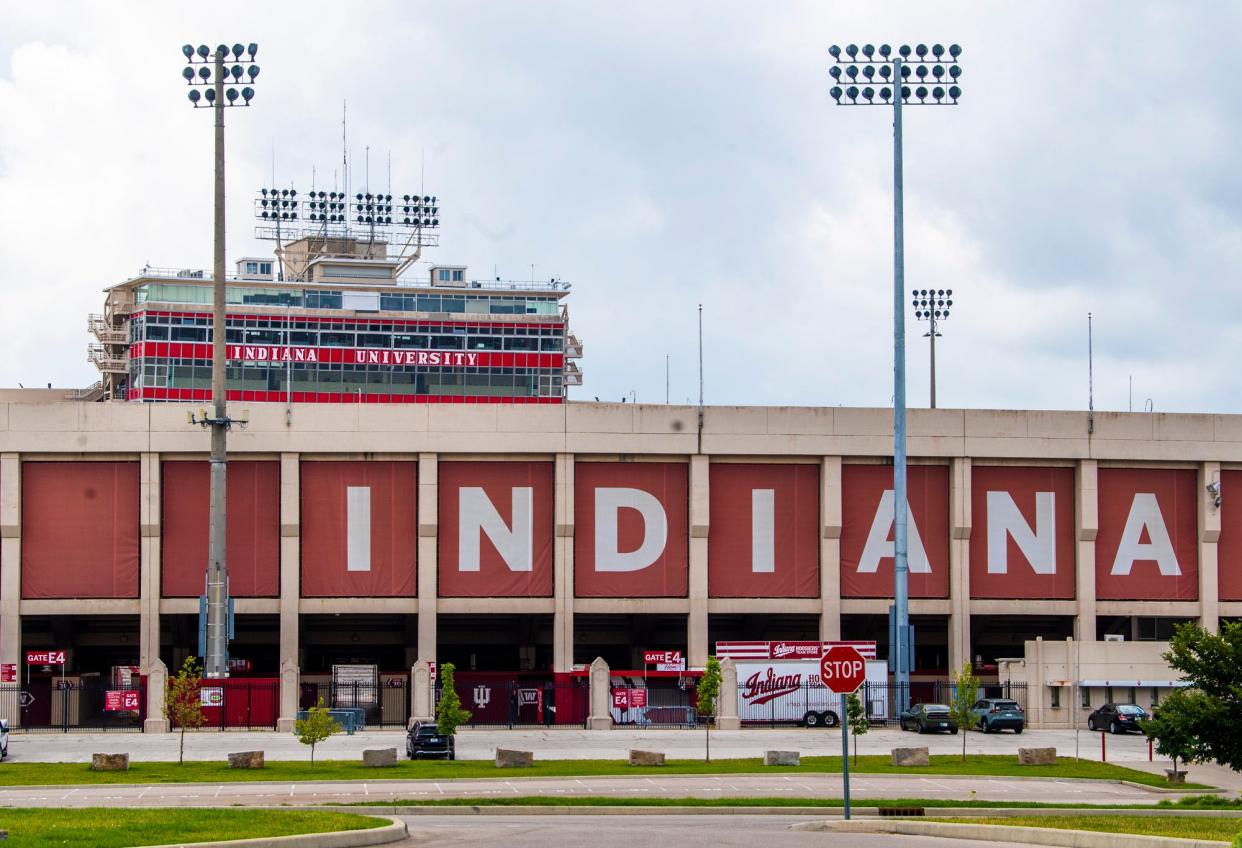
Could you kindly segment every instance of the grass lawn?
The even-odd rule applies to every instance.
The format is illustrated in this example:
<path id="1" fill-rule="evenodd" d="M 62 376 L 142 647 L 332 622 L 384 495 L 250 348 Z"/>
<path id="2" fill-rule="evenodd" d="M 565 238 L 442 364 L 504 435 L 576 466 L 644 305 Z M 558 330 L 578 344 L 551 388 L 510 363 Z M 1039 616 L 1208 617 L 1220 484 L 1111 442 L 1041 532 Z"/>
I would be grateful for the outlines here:
<path id="1" fill-rule="evenodd" d="M 711 774 L 827 772 L 840 773 L 840 757 L 804 757 L 799 767 L 765 767 L 758 757 L 746 759 L 720 759 L 707 764 L 699 760 L 670 760 L 664 767 L 632 768 L 625 760 L 538 760 L 532 768 L 497 770 L 491 761 L 399 761 L 397 766 L 380 770 L 362 767 L 361 761 L 269 761 L 262 770 L 229 769 L 226 762 L 188 762 L 183 764 L 156 762 L 132 762 L 128 772 L 92 772 L 86 763 L 5 763 L 0 766 L 0 786 L 75 784 L 277 781 L 413 779 L 444 780 L 467 778 L 575 777 L 629 774 Z M 1166 785 L 1163 777 L 1111 764 L 1060 758 L 1054 766 L 1019 766 L 1015 755 L 969 755 L 963 763 L 959 755 L 932 755 L 930 766 L 921 768 L 896 768 L 887 755 L 864 755 L 850 769 L 856 773 L 891 774 L 1009 776 L 1060 778 L 1122 779 L 1154 786 Z M 1187 788 L 1205 788 L 1197 784 L 1187 784 Z"/>
<path id="2" fill-rule="evenodd" d="M 841 757 L 802 757 L 802 766 L 764 766 L 759 757 L 741 760 L 669 760 L 667 766 L 633 767 L 624 760 L 538 760 L 532 769 L 497 769 L 491 760 L 400 760 L 389 769 L 365 769 L 359 760 L 269 761 L 264 769 L 232 769 L 224 762 L 130 762 L 128 771 L 93 771 L 87 762 L 8 762 L 0 767 L 0 786 L 36 786 L 60 783 L 214 783 L 243 781 L 384 780 L 452 780 L 456 777 L 496 777 L 511 780 L 524 777 L 576 777 L 643 774 L 686 775 L 795 774 L 799 772 L 841 772 Z M 857 774 L 981 775 L 1015 777 L 1090 777 L 1132 781 L 1152 786 L 1166 786 L 1164 777 L 1111 764 L 1062 757 L 1053 766 L 1019 766 L 1015 755 L 969 755 L 964 763 L 959 755 L 931 756 L 931 765 L 920 769 L 893 766 L 887 755 L 862 756 L 849 768 Z M 1204 788 L 1196 783 L 1186 783 L 1188 788 Z"/>
<path id="3" fill-rule="evenodd" d="M 8 839 L 4 844 L 13 848 L 42 848 L 67 844 L 107 848 L 250 838 L 372 828 L 384 825 L 384 821 L 359 815 L 308 811 L 254 811 L 230 809 L 129 809 L 117 808 L 41 809 L 0 809 L 0 830 L 8 830 Z"/>
<path id="4" fill-rule="evenodd" d="M 930 819 L 934 821 L 947 821 L 962 823 L 1079 830 L 1185 838 L 1230 842 L 1242 829 L 1242 819 L 1232 818 L 1096 816 L 1042 817 L 1027 817 Z"/>

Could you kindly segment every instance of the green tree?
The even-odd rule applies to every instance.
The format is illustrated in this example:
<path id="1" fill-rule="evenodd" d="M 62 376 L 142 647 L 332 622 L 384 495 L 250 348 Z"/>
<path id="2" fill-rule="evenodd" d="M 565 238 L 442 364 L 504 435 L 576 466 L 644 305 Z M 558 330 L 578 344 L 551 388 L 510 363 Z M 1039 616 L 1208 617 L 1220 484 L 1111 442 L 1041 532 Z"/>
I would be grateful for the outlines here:
<path id="1" fill-rule="evenodd" d="M 191 656 L 186 658 L 176 676 L 169 679 L 164 693 L 163 710 L 165 719 L 169 721 L 171 726 L 179 729 L 179 764 L 184 762 L 184 742 L 186 729 L 198 729 L 205 723 L 205 716 L 202 708 L 201 693 L 202 682 L 201 669 L 196 658 Z"/>
<path id="2" fill-rule="evenodd" d="M 705 762 L 710 762 L 710 728 L 714 720 L 717 710 L 717 702 L 720 696 L 722 677 L 720 663 L 716 657 L 708 656 L 703 674 L 699 680 L 696 691 L 696 711 L 699 717 L 703 719 L 706 732 Z"/>
<path id="3" fill-rule="evenodd" d="M 295 721 L 295 733 L 299 741 L 303 744 L 309 745 L 311 749 L 311 762 L 313 765 L 315 748 L 317 744 L 329 738 L 341 730 L 341 726 L 330 714 L 329 710 L 323 706 L 323 699 L 319 698 L 317 706 L 308 709 L 306 718 L 300 718 Z"/>
<path id="4" fill-rule="evenodd" d="M 846 703 L 846 719 L 854 739 L 854 761 L 857 766 L 858 749 L 857 738 L 867 733 L 870 728 L 870 722 L 862 699 L 856 693 L 852 693 L 847 696 Z"/>
<path id="5" fill-rule="evenodd" d="M 954 676 L 954 691 L 950 711 L 952 717 L 958 726 L 962 737 L 962 762 L 966 760 L 966 735 L 974 719 L 972 708 L 978 697 L 978 692 L 980 685 L 979 678 L 974 674 L 972 665 L 968 662 L 962 666 L 961 670 Z"/>
<path id="6" fill-rule="evenodd" d="M 436 708 L 436 719 L 438 732 L 447 737 L 454 737 L 458 726 L 470 719 L 471 712 L 462 708 L 461 702 L 455 688 L 455 665 L 451 663 L 445 663 L 439 667 L 439 672 L 441 692 Z"/>
<path id="7" fill-rule="evenodd" d="M 1188 687 L 1171 693 L 1164 701 L 1153 718 L 1142 725 L 1146 735 L 1155 740 L 1161 754 L 1174 758 L 1174 771 L 1179 759 L 1187 763 L 1212 761 L 1242 771 L 1242 734 L 1222 732 L 1222 728 L 1233 727 L 1242 705 L 1242 622 L 1221 622 L 1219 633 L 1213 634 L 1191 621 L 1176 628 L 1164 659 L 1174 669 L 1180 672 Z"/>

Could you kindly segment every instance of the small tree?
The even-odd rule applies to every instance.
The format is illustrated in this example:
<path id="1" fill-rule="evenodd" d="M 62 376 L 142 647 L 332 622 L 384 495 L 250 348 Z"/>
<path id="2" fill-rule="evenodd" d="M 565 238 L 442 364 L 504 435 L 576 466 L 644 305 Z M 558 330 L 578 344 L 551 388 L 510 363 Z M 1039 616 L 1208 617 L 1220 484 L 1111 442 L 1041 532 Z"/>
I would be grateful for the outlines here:
<path id="1" fill-rule="evenodd" d="M 857 766 L 858 749 L 857 738 L 867 733 L 870 728 L 870 721 L 867 715 L 865 706 L 861 698 L 855 693 L 850 693 L 846 699 L 846 719 L 854 739 L 854 761 Z"/>
<path id="2" fill-rule="evenodd" d="M 704 721 L 706 732 L 705 762 L 710 762 L 710 727 L 714 720 L 717 710 L 717 701 L 720 696 L 722 677 L 719 660 L 713 656 L 708 656 L 703 674 L 699 680 L 696 691 L 696 712 Z"/>
<path id="3" fill-rule="evenodd" d="M 1202 692 L 1180 689 L 1171 693 L 1152 717 L 1141 722 L 1141 728 L 1149 740 L 1153 740 L 1157 753 L 1172 758 L 1174 776 L 1178 773 L 1179 759 L 1182 763 L 1201 762 L 1210 759 L 1207 740 L 1199 735 L 1201 727 L 1208 726 L 1204 721 L 1213 719 L 1206 697 Z"/>
<path id="4" fill-rule="evenodd" d="M 980 682 L 978 677 L 974 675 L 972 666 L 968 661 L 954 677 L 954 691 L 950 712 L 962 735 L 962 762 L 966 760 L 966 736 L 974 718 L 972 710 L 977 699 Z"/>
<path id="5" fill-rule="evenodd" d="M 444 663 L 439 669 L 441 692 L 436 708 L 436 717 L 437 729 L 440 734 L 447 737 L 453 737 L 458 726 L 471 718 L 471 712 L 462 708 L 461 702 L 455 688 L 455 665 L 451 663 Z"/>
<path id="6" fill-rule="evenodd" d="M 323 699 L 319 698 L 317 706 L 308 709 L 306 718 L 300 718 L 295 721 L 295 733 L 299 741 L 303 744 L 309 745 L 311 749 L 311 763 L 313 764 L 316 745 L 330 737 L 341 730 L 341 726 L 330 714 L 329 710 L 323 706 Z"/>
<path id="7" fill-rule="evenodd" d="M 173 726 L 179 728 L 179 764 L 184 763 L 184 738 L 187 729 L 196 729 L 202 726 L 205 721 L 201 700 L 201 670 L 196 658 L 191 656 L 186 658 L 176 676 L 168 680 L 164 696 L 163 707 L 164 717 Z"/>

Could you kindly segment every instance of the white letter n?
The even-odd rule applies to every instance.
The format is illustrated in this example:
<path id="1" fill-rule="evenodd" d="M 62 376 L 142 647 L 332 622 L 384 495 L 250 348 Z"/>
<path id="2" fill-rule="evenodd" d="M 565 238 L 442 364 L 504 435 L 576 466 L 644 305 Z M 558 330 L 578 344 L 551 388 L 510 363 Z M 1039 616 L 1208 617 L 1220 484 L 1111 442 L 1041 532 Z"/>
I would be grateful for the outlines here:
<path id="1" fill-rule="evenodd" d="M 991 574 L 1008 574 L 1008 536 L 1012 537 L 1036 574 L 1051 575 L 1056 574 L 1055 545 L 1055 492 L 1035 492 L 1036 526 L 1033 532 L 1026 522 L 1011 495 L 1005 491 L 987 491 L 986 496 L 987 520 L 987 572 Z"/>
<path id="2" fill-rule="evenodd" d="M 480 568 L 480 554 L 481 536 L 484 532 L 496 548 L 508 568 L 515 572 L 533 572 L 533 487 L 512 487 L 512 529 L 506 524 L 482 487 L 461 487 L 459 491 L 459 572 L 478 572 Z"/>

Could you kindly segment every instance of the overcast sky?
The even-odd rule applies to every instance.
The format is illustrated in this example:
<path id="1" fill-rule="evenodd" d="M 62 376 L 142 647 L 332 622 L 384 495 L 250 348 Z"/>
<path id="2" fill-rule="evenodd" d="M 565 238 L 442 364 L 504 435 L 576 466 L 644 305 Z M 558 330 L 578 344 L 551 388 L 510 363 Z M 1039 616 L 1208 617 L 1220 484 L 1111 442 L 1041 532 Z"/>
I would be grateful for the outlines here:
<path id="1" fill-rule="evenodd" d="M 1235 73 L 1242 9 L 1236 2 L 842 3 L 820 2 L 306 2 L 208 6 L 166 3 L 6 2 L 0 15 L 0 385 L 88 386 L 97 376 L 85 359 L 87 313 L 102 311 L 102 290 L 144 266 L 209 267 L 211 260 L 211 117 L 186 101 L 181 44 L 258 41 L 261 70 L 254 108 L 229 110 L 229 260 L 272 250 L 254 237 L 250 197 L 274 175 L 281 186 L 329 188 L 342 159 L 341 102 L 348 101 L 348 144 L 357 188 L 369 144 L 371 184 L 386 189 L 389 153 L 394 195 L 418 186 L 424 160 L 427 192 L 441 197 L 442 239 L 431 259 L 468 266 L 476 276 L 571 280 L 570 325 L 585 344 L 584 385 L 571 398 L 663 402 L 668 354 L 673 402 L 697 398 L 696 306 L 702 302 L 707 403 L 885 406 L 892 400 L 892 154 L 889 110 L 836 108 L 827 93 L 830 43 L 955 41 L 964 47 L 960 106 L 906 110 L 907 288 L 952 287 L 956 306 L 937 346 L 940 406 L 1078 409 L 1087 404 L 1087 312 L 1095 314 L 1095 404 L 1113 410 L 1134 410 L 1241 412 L 1242 169 L 1237 156 L 1242 110 Z M 907 311 L 911 406 L 928 403 L 928 341 Z"/>

